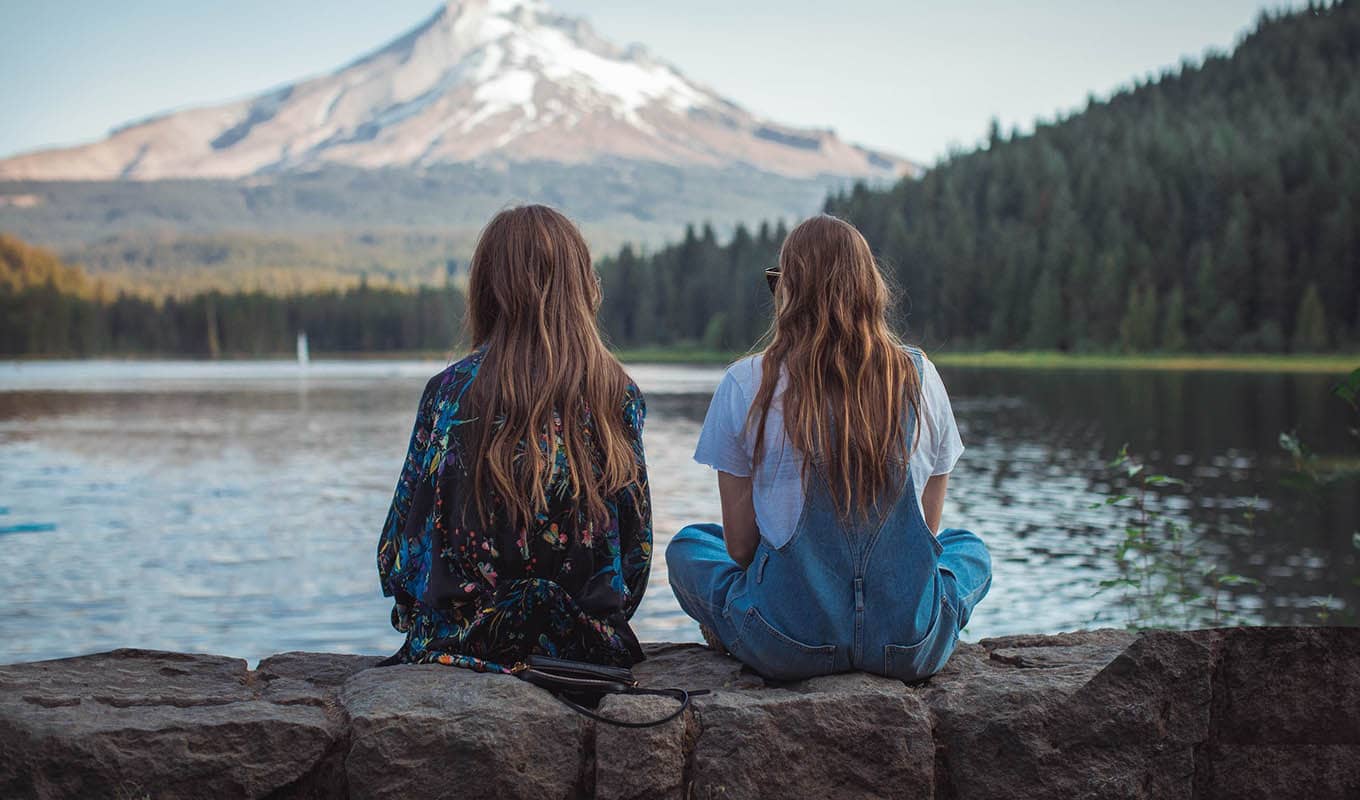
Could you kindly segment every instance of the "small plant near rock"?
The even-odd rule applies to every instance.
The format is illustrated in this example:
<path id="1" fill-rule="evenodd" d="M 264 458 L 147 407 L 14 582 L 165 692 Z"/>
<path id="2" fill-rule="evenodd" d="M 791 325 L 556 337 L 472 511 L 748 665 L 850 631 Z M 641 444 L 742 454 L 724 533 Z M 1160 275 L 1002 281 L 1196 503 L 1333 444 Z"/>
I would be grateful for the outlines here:
<path id="1" fill-rule="evenodd" d="M 1149 502 L 1156 489 L 1188 488 L 1188 483 L 1175 477 L 1147 472 L 1145 465 L 1129 453 L 1125 443 L 1108 466 L 1124 480 L 1103 502 L 1094 504 L 1091 508 L 1116 507 L 1131 512 L 1124 516 L 1123 537 L 1113 553 L 1119 576 L 1099 582 L 1099 592 L 1120 591 L 1129 629 L 1222 625 L 1227 621 L 1223 602 L 1224 592 L 1228 587 L 1258 583 L 1255 579 L 1222 571 L 1217 562 L 1203 554 L 1204 537 Z M 1255 528 L 1256 508 L 1255 501 L 1242 515 L 1250 530 Z"/>
<path id="2" fill-rule="evenodd" d="M 1329 485 L 1360 475 L 1360 464 L 1353 459 L 1336 458 L 1328 459 L 1319 457 L 1293 430 L 1279 434 L 1279 445 L 1291 459 L 1291 469 L 1284 480 L 1285 486 L 1304 491 L 1315 491 Z M 1346 434 L 1360 445 L 1360 367 L 1350 373 L 1330 389 L 1332 394 L 1347 404 L 1353 413 L 1353 417 L 1346 427 Z"/>
<path id="3" fill-rule="evenodd" d="M 1316 613 L 1319 623 L 1323 625 L 1331 624 L 1356 625 L 1359 620 L 1355 611 L 1343 606 L 1338 612 L 1333 605 L 1333 596 L 1329 595 L 1324 605 L 1320 603 Z M 1352 533 L 1351 543 L 1354 549 L 1360 553 L 1360 530 Z M 1360 575 L 1353 575 L 1350 583 L 1355 586 L 1360 586 Z"/>
<path id="4" fill-rule="evenodd" d="M 1358 551 L 1360 551 L 1360 530 L 1352 533 L 1352 546 Z M 1360 586 L 1360 575 L 1352 576 L 1352 584 L 1356 586 Z"/>
<path id="5" fill-rule="evenodd" d="M 1315 453 L 1293 430 L 1279 434 L 1279 445 L 1290 458 L 1290 468 L 1282 483 L 1288 487 L 1304 493 L 1315 493 L 1322 489 L 1360 476 L 1360 464 L 1353 458 L 1324 458 Z M 1346 427 L 1346 434 L 1360 445 L 1360 368 L 1356 368 L 1331 388 L 1331 393 L 1349 406 L 1353 415 Z M 1338 609 L 1336 597 L 1331 595 L 1313 603 L 1315 617 L 1320 624 L 1357 624 L 1356 612 L 1342 605 Z M 1354 548 L 1360 552 L 1360 530 L 1352 533 L 1351 541 Z M 1360 576 L 1352 576 L 1351 585 L 1360 586 Z"/>

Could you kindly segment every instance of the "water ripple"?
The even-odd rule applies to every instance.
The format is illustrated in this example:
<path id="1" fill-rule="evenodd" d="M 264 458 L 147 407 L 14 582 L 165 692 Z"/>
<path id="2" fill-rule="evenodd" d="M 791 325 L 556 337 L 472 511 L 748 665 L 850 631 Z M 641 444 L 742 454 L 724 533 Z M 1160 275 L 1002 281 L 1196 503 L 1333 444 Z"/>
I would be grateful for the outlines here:
<path id="1" fill-rule="evenodd" d="M 304 374 L 290 363 L 63 363 L 0 364 L 0 648 L 0 663 L 130 646 L 226 653 L 254 658 L 289 649 L 385 653 L 399 645 L 375 576 L 374 551 L 423 383 L 440 363 L 316 363 Z M 1318 610 L 1357 608 L 1350 532 L 1360 526 L 1357 492 L 1332 492 L 1301 501 L 1280 489 L 1276 435 L 1306 410 L 1300 435 L 1324 447 L 1333 420 L 1305 377 L 1190 381 L 1139 376 L 1149 384 L 1131 393 L 1126 376 L 945 371 L 968 450 L 951 479 L 943 523 L 978 531 L 994 552 L 994 586 L 964 632 L 968 638 L 1028 631 L 1055 631 L 1124 621 L 1117 599 L 1094 588 L 1114 573 L 1112 553 L 1122 535 L 1123 512 L 1096 507 L 1115 487 L 1105 463 L 1123 441 L 1165 471 L 1196 482 L 1193 494 L 1171 491 L 1149 496 L 1149 507 L 1207 532 L 1203 556 L 1263 583 L 1234 589 L 1224 602 L 1247 621 L 1292 622 L 1315 620 Z M 650 402 L 645 438 L 653 493 L 656 562 L 634 625 L 644 639 L 698 640 L 670 591 L 662 554 L 672 534 L 688 523 L 720 519 L 714 475 L 689 458 L 720 369 L 638 365 L 630 369 Z"/>

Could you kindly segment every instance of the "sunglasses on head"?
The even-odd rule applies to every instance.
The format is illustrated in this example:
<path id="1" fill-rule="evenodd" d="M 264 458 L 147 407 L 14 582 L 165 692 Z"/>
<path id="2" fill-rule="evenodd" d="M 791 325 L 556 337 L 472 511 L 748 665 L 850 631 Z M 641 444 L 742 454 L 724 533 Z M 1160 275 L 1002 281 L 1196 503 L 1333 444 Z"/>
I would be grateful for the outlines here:
<path id="1" fill-rule="evenodd" d="M 772 267 L 764 270 L 764 275 L 771 294 L 775 293 L 781 274 L 779 267 Z"/>

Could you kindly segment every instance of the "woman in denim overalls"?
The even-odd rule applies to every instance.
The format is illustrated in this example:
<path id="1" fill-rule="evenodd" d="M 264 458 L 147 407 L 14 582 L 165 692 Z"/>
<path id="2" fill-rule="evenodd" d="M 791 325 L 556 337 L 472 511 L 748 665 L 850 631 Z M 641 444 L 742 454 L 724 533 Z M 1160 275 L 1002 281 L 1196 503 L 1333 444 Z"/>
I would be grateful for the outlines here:
<path id="1" fill-rule="evenodd" d="M 683 609 L 736 657 L 770 679 L 794 679 L 859 669 L 910 681 L 926 678 L 944 667 L 973 609 L 991 587 L 990 555 L 980 538 L 966 530 L 948 529 L 936 535 L 949 472 L 963 450 L 943 383 L 922 351 L 900 345 L 886 326 L 888 292 L 866 241 L 849 223 L 824 215 L 806 221 L 791 232 L 780 253 L 779 268 L 766 272 L 777 300 L 773 334 L 766 351 L 733 364 L 716 390 L 694 458 L 718 470 L 724 525 L 688 525 L 673 538 L 665 554 L 670 583 Z"/>

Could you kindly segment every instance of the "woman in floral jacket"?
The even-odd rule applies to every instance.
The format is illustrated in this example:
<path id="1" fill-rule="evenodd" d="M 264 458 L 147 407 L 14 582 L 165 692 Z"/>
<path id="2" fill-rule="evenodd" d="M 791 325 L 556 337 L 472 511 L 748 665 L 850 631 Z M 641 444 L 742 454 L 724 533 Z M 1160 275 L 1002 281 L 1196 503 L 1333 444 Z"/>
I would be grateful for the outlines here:
<path id="1" fill-rule="evenodd" d="M 628 622 L 645 591 L 651 560 L 651 511 L 641 434 L 646 411 L 643 396 L 599 338 L 595 316 L 601 296 L 587 247 L 573 223 L 544 206 L 526 206 L 497 214 L 481 236 L 471 266 L 467 306 L 474 351 L 430 380 L 422 394 L 409 449 L 378 547 L 378 570 L 384 594 L 396 599 L 391 621 L 407 638 L 392 662 L 436 662 L 503 672 L 532 653 L 627 667 L 644 657 Z"/>

